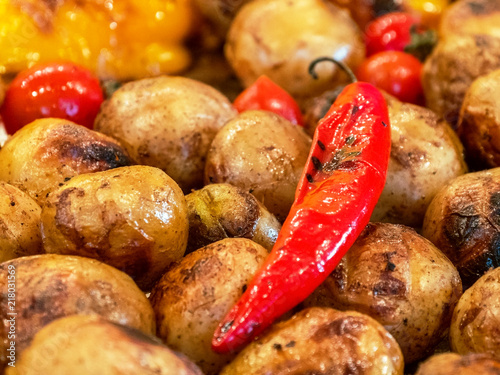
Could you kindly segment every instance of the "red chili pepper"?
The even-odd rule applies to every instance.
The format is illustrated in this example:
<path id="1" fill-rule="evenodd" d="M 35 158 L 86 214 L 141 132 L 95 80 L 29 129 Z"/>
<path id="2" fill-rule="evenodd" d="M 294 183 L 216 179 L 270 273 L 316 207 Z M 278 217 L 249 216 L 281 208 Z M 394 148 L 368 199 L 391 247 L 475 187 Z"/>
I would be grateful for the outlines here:
<path id="1" fill-rule="evenodd" d="M 69 62 L 59 63 L 36 65 L 19 73 L 9 86 L 0 113 L 4 121 L 7 132 L 13 134 L 22 127 L 38 118 L 53 117 L 66 119 L 93 129 L 93 123 L 103 101 L 103 93 L 97 78 L 87 69 Z"/>
<path id="2" fill-rule="evenodd" d="M 213 350 L 220 353 L 236 351 L 261 332 L 280 316 L 301 302 L 320 285 L 333 270 L 367 224 L 385 183 L 390 150 L 390 132 L 387 106 L 381 93 L 371 84 L 361 82 L 348 84 L 316 129 L 310 154 L 297 189 L 294 203 L 271 253 L 238 302 L 221 322 L 215 333 L 212 343 Z M 316 63 L 322 61 L 335 61 L 329 58 L 315 60 L 311 66 L 312 74 Z"/>
<path id="3" fill-rule="evenodd" d="M 300 109 L 298 105 L 289 93 L 271 80 L 266 76 L 261 76 L 250 86 L 246 89 L 235 99 L 233 104 L 237 111 L 241 113 L 247 110 L 265 110 L 273 112 L 282 116 L 294 124 L 303 126 L 303 119 Z"/>

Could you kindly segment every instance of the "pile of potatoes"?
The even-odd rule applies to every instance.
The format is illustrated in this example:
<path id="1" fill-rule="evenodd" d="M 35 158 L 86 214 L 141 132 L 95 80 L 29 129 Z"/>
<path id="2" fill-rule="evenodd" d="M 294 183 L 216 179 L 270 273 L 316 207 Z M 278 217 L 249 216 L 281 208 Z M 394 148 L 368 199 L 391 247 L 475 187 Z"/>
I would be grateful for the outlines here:
<path id="1" fill-rule="evenodd" d="M 0 150 L 0 371 L 7 375 L 58 374 L 186 374 L 224 375 L 263 374 L 498 374 L 500 370 L 500 163 L 500 147 L 495 146 L 500 125 L 496 95 L 500 82 L 500 58 L 495 55 L 498 33 L 492 24 L 500 15 L 492 0 L 458 0 L 443 17 L 439 44 L 426 63 L 423 76 L 429 108 L 401 102 L 386 94 L 391 128 L 391 152 L 386 185 L 368 225 L 334 271 L 314 293 L 239 352 L 217 354 L 211 350 L 211 338 L 220 321 L 242 295 L 272 249 L 290 209 L 317 124 L 348 77 L 327 63 L 318 67 L 318 81 L 309 77 L 307 65 L 318 56 L 334 56 L 355 70 L 365 56 L 361 30 L 347 10 L 324 0 L 196 1 L 199 11 L 224 43 L 225 60 L 240 83 L 240 91 L 264 73 L 292 94 L 306 115 L 304 128 L 268 111 L 254 110 L 238 113 L 231 103 L 233 95 L 192 77 L 199 73 L 188 72 L 185 76 L 159 76 L 125 83 L 103 103 L 92 130 L 65 120 L 50 118 L 37 120 L 10 136 Z M 443 66 L 454 50 L 464 51 L 463 60 L 479 56 L 485 60 L 476 66 L 469 61 L 464 71 L 445 71 Z M 487 28 L 477 30 L 478 12 Z M 467 28 L 456 22 L 457 16 L 467 20 Z"/>

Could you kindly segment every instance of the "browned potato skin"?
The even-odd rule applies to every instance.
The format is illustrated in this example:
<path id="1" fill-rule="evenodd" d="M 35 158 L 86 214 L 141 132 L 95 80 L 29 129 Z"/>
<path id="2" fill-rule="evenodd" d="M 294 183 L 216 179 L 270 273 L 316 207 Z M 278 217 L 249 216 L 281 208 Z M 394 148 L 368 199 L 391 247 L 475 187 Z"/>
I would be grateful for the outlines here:
<path id="1" fill-rule="evenodd" d="M 379 374 L 403 374 L 403 358 L 400 348 L 392 336 L 378 323 L 369 316 L 352 311 L 342 312 L 333 309 L 316 307 L 300 311 L 289 320 L 275 324 L 269 331 L 257 340 L 251 343 L 227 366 L 223 369 L 220 375 L 295 374 L 326 374 L 333 375 L 356 374 L 372 375 Z"/>
<path id="2" fill-rule="evenodd" d="M 189 224 L 189 232 L 187 252 L 191 252 L 209 244 L 227 238 L 248 238 L 259 244 L 268 250 L 271 250 L 276 240 L 281 227 L 277 219 L 250 193 L 229 184 L 210 184 L 200 190 L 194 191 L 186 196 Z"/>
<path id="3" fill-rule="evenodd" d="M 201 14 L 210 21 L 221 36 L 225 36 L 236 14 L 243 5 L 251 1 L 252 0 L 192 0 Z"/>
<path id="4" fill-rule="evenodd" d="M 432 242 L 454 263 L 460 273 L 464 287 L 469 287 L 490 268 L 500 266 L 498 247 L 500 235 L 497 223 L 500 219 L 500 168 L 495 168 L 490 170 L 466 174 L 453 180 L 440 190 L 429 206 L 424 219 L 422 234 Z"/>
<path id="5" fill-rule="evenodd" d="M 449 181 L 467 171 L 467 166 L 464 161 L 463 146 L 449 124 L 429 109 L 415 105 L 403 103 L 389 96 L 385 96 L 388 104 L 391 129 L 391 153 L 385 187 L 371 217 L 371 221 L 396 223 L 416 227 L 421 227 L 426 210 L 435 194 Z"/>
<path id="6" fill-rule="evenodd" d="M 29 347 L 24 351 L 15 367 L 8 368 L 6 375 L 37 375 L 41 374 L 62 375 L 128 375 L 202 375 L 201 371 L 185 357 L 174 352 L 165 346 L 154 336 L 145 334 L 138 330 L 112 322 L 97 316 L 75 315 L 59 319 L 46 326 L 36 334 Z"/>
<path id="7" fill-rule="evenodd" d="M 130 275 L 142 290 L 149 290 L 160 277 L 171 262 L 178 260 L 185 254 L 189 228 L 185 198 L 180 188 L 167 174 L 157 168 L 146 166 L 129 166 L 75 177 L 58 189 L 50 194 L 43 208 L 41 217 L 44 248 L 47 253 L 84 256 L 96 259 L 108 264 Z"/>
<path id="8" fill-rule="evenodd" d="M 22 256 L 39 254 L 42 253 L 42 240 L 40 228 L 41 207 L 25 193 L 13 186 L 0 180 L 0 263 L 12 259 Z"/>
<path id="9" fill-rule="evenodd" d="M 48 193 L 54 190 L 68 179 L 80 174 L 101 171 L 132 164 L 130 157 L 117 141 L 109 137 L 66 120 L 49 118 L 34 121 L 24 127 L 13 135 L 0 150 L 0 179 L 14 185 L 27 193 L 42 206 Z"/>
<path id="10" fill-rule="evenodd" d="M 355 71 L 365 57 L 365 49 L 361 32 L 346 10 L 340 8 L 331 3 L 320 0 L 256 0 L 247 4 L 239 11 L 230 28 L 225 46 L 225 55 L 245 87 L 249 87 L 261 74 L 267 76 L 299 100 L 314 96 L 329 89 L 337 82 L 349 81 L 344 72 L 331 63 L 319 64 L 316 69 L 319 79 L 315 80 L 308 74 L 308 65 L 316 58 L 326 56 L 334 57 L 344 62 Z"/>
<path id="11" fill-rule="evenodd" d="M 268 210 L 276 216 L 280 222 L 284 221 L 293 202 L 296 188 L 309 153 L 311 140 L 301 127 L 292 124 L 281 116 L 265 111 L 246 111 L 227 123 L 214 139 L 207 156 L 205 171 L 205 183 L 228 183 L 250 192 L 266 206 Z"/>
<path id="12" fill-rule="evenodd" d="M 95 122 L 95 129 L 119 140 L 138 164 L 148 165 L 160 168 L 176 181 L 186 194 L 192 189 L 202 187 L 206 153 L 216 133 L 225 123 L 237 114 L 228 99 L 215 89 L 205 84 L 188 78 L 160 76 L 127 83 L 115 92 L 110 99 L 104 102 Z"/>
<path id="13" fill-rule="evenodd" d="M 500 69 L 478 78 L 474 81 L 467 91 L 461 108 L 459 121 L 457 125 L 457 131 L 467 151 L 468 160 L 478 169 L 494 168 L 500 166 Z"/>
<path id="14" fill-rule="evenodd" d="M 149 302 L 130 277 L 118 270 L 101 262 L 88 258 L 50 254 L 45 254 L 18 258 L 0 264 L 0 318 L 3 324 L 0 334 L 0 371 L 7 362 L 6 354 L 10 342 L 8 338 L 10 313 L 8 301 L 8 275 L 12 274 L 11 266 L 15 266 L 16 296 L 15 302 L 16 322 L 16 355 L 20 355 L 29 344 L 36 332 L 49 323 L 61 317 L 76 314 L 89 315 L 96 314 L 106 319 L 138 329 L 149 334 L 154 334 L 155 330 L 154 313 Z"/>
<path id="15" fill-rule="evenodd" d="M 500 372 L 500 363 L 489 356 L 484 354 L 474 354 L 460 355 L 456 353 L 442 353 L 429 358 L 420 364 L 415 375 L 491 375 L 498 375 Z"/>
<path id="16" fill-rule="evenodd" d="M 342 310 L 354 310 L 367 314 L 382 324 L 399 343 L 405 359 L 405 363 L 410 363 L 423 358 L 442 340 L 449 326 L 454 307 L 462 293 L 462 285 L 458 272 L 451 262 L 429 241 L 416 233 L 413 229 L 401 225 L 382 223 L 371 223 L 364 230 L 336 268 L 320 288 L 324 289 L 323 295 L 329 296 L 329 300 L 315 302 Z M 315 304 L 313 295 L 308 303 Z"/>
<path id="17" fill-rule="evenodd" d="M 450 329 L 450 345 L 452 350 L 460 354 L 475 353 L 486 353 L 500 362 L 500 268 L 496 268 L 483 275 L 474 285 L 464 292 L 457 305 L 454 312 Z"/>
<path id="18" fill-rule="evenodd" d="M 248 239 L 232 238 L 219 241 L 189 254 L 167 272 L 154 287 L 150 299 L 156 314 L 157 334 L 168 346 L 187 355 L 208 375 L 217 374 L 224 364 L 233 358 L 234 354 L 220 355 L 211 350 L 211 342 L 213 334 L 220 321 L 229 311 L 246 289 L 246 286 L 263 263 L 268 253 L 264 248 Z"/>
<path id="19" fill-rule="evenodd" d="M 422 83 L 428 107 L 447 120 L 455 128 L 459 118 L 459 114 L 463 99 L 468 88 L 476 78 L 500 68 L 500 37 L 493 34 L 481 34 L 474 35 L 450 35 L 440 39 L 429 58 L 424 63 L 422 75 Z"/>

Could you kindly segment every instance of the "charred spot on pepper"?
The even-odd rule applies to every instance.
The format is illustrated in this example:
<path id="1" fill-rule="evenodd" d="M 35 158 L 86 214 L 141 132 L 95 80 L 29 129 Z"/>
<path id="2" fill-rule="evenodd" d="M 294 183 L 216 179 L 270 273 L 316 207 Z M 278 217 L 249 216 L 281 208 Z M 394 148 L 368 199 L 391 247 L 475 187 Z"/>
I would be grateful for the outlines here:
<path id="1" fill-rule="evenodd" d="M 360 109 L 359 106 L 355 105 L 354 105 L 352 109 L 351 115 L 353 116 L 356 115 L 356 114 L 359 110 Z"/>
<path id="2" fill-rule="evenodd" d="M 319 140 L 318 139 L 317 143 L 320 149 L 324 151 L 326 148 L 324 144 Z"/>
<path id="3" fill-rule="evenodd" d="M 382 125 L 385 127 L 387 127 L 387 124 L 383 121 L 382 120 Z"/>
<path id="4" fill-rule="evenodd" d="M 312 155 L 311 160 L 315 169 L 319 171 L 321 171 L 323 167 L 322 163 L 320 161 L 317 157 L 313 156 Z"/>
<path id="5" fill-rule="evenodd" d="M 353 135 L 349 135 L 346 139 L 345 141 L 347 145 L 353 145 L 356 139 L 357 138 Z"/>
<path id="6" fill-rule="evenodd" d="M 306 177 L 309 183 L 313 183 L 314 181 L 314 180 L 312 176 L 313 175 L 307 174 L 306 173 Z"/>

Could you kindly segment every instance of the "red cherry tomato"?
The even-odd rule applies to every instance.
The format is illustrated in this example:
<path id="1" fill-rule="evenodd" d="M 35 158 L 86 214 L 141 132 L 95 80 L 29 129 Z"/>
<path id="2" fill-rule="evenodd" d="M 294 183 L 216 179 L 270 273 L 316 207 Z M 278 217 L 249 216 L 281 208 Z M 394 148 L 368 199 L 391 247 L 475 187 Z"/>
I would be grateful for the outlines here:
<path id="1" fill-rule="evenodd" d="M 424 98 L 421 80 L 422 63 L 412 55 L 398 51 L 386 51 L 375 54 L 364 61 L 360 66 L 357 72 L 357 76 L 360 81 L 368 82 L 396 97 L 401 101 L 420 105 L 424 105 Z"/>
<path id="2" fill-rule="evenodd" d="M 265 76 L 261 76 L 249 87 L 238 96 L 233 103 L 238 112 L 242 112 L 248 110 L 255 110 L 257 109 L 270 111 L 280 115 L 295 124 L 303 125 L 302 115 L 298 105 L 292 97 L 282 88 Z"/>
<path id="3" fill-rule="evenodd" d="M 418 25 L 418 21 L 417 17 L 408 13 L 395 12 L 393 13 L 389 13 L 377 18 L 369 24 L 367 26 L 365 34 L 365 42 L 367 50 L 367 56 L 370 56 L 376 53 L 389 50 L 404 51 L 405 47 L 411 43 L 411 27 Z"/>
<path id="4" fill-rule="evenodd" d="M 38 118 L 53 117 L 68 119 L 78 124 L 91 128 L 103 100 L 103 93 L 98 80 L 90 71 L 72 63 L 51 63 L 35 66 L 19 73 L 9 86 L 0 113 L 3 119 L 7 132 L 13 134 L 22 127 Z"/>

